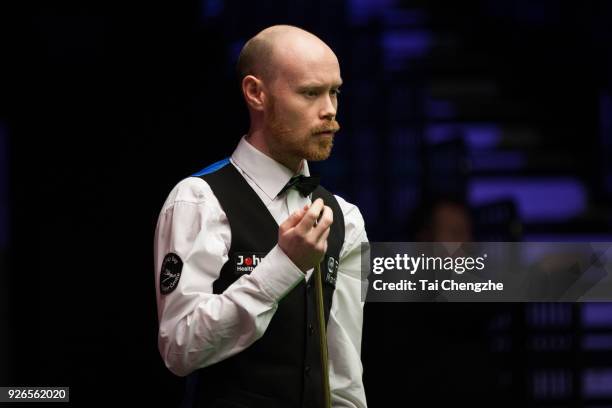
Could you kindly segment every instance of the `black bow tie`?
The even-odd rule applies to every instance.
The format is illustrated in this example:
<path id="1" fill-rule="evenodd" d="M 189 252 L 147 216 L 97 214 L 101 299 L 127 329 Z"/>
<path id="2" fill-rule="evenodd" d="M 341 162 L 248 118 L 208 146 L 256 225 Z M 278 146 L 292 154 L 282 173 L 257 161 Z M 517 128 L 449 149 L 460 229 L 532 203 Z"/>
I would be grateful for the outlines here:
<path id="1" fill-rule="evenodd" d="M 299 175 L 291 178 L 289 181 L 278 194 L 279 196 L 291 188 L 294 187 L 299 191 L 301 195 L 305 197 L 312 193 L 317 186 L 318 186 L 320 181 L 320 177 L 314 176 L 308 177 L 303 175 Z"/>

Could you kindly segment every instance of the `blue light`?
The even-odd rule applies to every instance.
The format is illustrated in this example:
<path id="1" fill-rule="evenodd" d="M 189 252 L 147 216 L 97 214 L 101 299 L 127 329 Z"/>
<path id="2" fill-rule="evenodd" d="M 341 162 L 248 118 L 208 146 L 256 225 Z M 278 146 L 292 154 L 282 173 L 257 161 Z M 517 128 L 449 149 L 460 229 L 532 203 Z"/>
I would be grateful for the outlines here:
<path id="1" fill-rule="evenodd" d="M 612 368 L 605 368 L 603 369 L 589 369 L 584 371 L 582 380 L 583 380 L 582 388 L 583 396 L 587 398 L 597 398 L 612 397 Z"/>
<path id="2" fill-rule="evenodd" d="M 426 139 L 431 143 L 439 143 L 450 140 L 457 137 L 463 138 L 469 150 L 490 150 L 495 148 L 501 143 L 502 135 L 502 130 L 498 125 L 491 123 L 467 123 L 463 124 L 457 123 L 447 123 L 443 124 L 436 124 L 430 125 L 426 128 L 425 132 Z"/>
<path id="3" fill-rule="evenodd" d="M 612 335 L 596 334 L 588 334 L 583 337 L 582 342 L 582 349 L 587 351 L 612 350 Z"/>
<path id="4" fill-rule="evenodd" d="M 612 328 L 612 303 L 585 303 L 581 309 L 582 320 L 584 328 L 598 328 L 605 327 Z"/>
<path id="5" fill-rule="evenodd" d="M 477 154 L 472 153 L 470 156 L 471 166 L 472 171 L 508 170 L 519 170 L 523 168 L 527 165 L 527 160 L 523 152 L 515 151 L 495 151 L 491 152 L 480 152 Z"/>
<path id="6" fill-rule="evenodd" d="M 391 67 L 396 67 L 405 59 L 421 58 L 428 53 L 432 45 L 432 36 L 429 32 L 421 30 L 396 30 L 385 32 L 382 37 L 383 48 L 385 53 L 385 61 Z"/>
<path id="7" fill-rule="evenodd" d="M 222 13 L 224 6 L 223 0 L 203 0 L 203 18 L 208 19 L 218 17 Z"/>
<path id="8" fill-rule="evenodd" d="M 392 8 L 396 0 L 350 0 L 347 5 L 350 15 L 350 19 L 353 24 L 363 24 L 384 14 L 385 10 Z"/>
<path id="9" fill-rule="evenodd" d="M 229 163 L 229 159 L 227 158 L 222 160 L 221 160 L 212 164 L 201 170 L 193 174 L 192 177 L 197 177 L 205 175 L 213 172 L 223 167 Z"/>
<path id="10" fill-rule="evenodd" d="M 469 202 L 474 205 L 482 205 L 501 200 L 511 199 L 516 203 L 521 219 L 526 222 L 549 222 L 566 220 L 579 215 L 585 210 L 587 202 L 586 191 L 582 183 L 577 179 L 569 178 L 479 178 L 470 181 L 468 189 Z"/>
<path id="11" fill-rule="evenodd" d="M 236 41 L 232 42 L 229 46 L 229 51 L 231 60 L 233 64 L 236 64 L 241 51 L 244 46 L 246 42 L 246 41 L 241 39 L 241 40 Z"/>
<path id="12" fill-rule="evenodd" d="M 431 119 L 448 119 L 456 116 L 456 110 L 453 103 L 451 101 L 440 99 L 428 98 L 426 101 L 426 108 L 427 116 Z"/>

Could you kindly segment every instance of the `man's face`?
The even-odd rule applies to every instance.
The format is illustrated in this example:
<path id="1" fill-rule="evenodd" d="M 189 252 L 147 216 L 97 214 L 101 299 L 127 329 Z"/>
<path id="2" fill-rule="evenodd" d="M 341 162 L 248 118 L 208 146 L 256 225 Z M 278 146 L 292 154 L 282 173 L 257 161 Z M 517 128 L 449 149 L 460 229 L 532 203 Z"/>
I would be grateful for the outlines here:
<path id="1" fill-rule="evenodd" d="M 307 52 L 283 52 L 275 58 L 277 64 L 267 84 L 268 93 L 264 111 L 267 142 L 272 153 L 284 163 L 293 163 L 302 159 L 313 161 L 324 160 L 330 155 L 335 131 L 339 130 L 339 125 L 335 118 L 338 105 L 338 90 L 341 84 L 339 64 L 334 54 L 327 48 L 320 47 Z"/>
<path id="2" fill-rule="evenodd" d="M 433 219 L 433 241 L 440 242 L 468 242 L 472 241 L 472 225 L 470 216 L 467 210 L 461 206 L 449 203 L 442 203 L 435 209 Z"/>

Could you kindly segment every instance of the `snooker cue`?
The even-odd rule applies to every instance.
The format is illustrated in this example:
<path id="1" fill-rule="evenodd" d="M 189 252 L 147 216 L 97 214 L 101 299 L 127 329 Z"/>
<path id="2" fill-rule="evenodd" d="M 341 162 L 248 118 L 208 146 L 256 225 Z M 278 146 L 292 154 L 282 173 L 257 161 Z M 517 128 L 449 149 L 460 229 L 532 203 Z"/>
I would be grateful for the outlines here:
<path id="1" fill-rule="evenodd" d="M 329 379 L 328 356 L 327 340 L 325 319 L 324 312 L 324 306 L 322 284 L 322 280 L 320 264 L 317 264 L 314 269 L 315 289 L 316 293 L 315 296 L 319 327 L 320 339 L 322 378 L 322 383 L 324 395 L 324 406 L 327 408 L 331 408 L 331 399 Z"/>

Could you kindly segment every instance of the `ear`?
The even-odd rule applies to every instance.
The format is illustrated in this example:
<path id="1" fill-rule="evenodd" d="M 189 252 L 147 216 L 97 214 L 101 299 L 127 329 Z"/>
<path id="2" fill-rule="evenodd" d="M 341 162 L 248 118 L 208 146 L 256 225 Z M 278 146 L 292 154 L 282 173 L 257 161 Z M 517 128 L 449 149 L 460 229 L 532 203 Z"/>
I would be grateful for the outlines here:
<path id="1" fill-rule="evenodd" d="M 243 78 L 242 83 L 242 91 L 246 102 L 249 107 L 254 110 L 260 111 L 264 109 L 264 105 L 265 97 L 264 87 L 262 81 L 256 77 L 252 75 L 248 75 Z"/>

